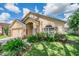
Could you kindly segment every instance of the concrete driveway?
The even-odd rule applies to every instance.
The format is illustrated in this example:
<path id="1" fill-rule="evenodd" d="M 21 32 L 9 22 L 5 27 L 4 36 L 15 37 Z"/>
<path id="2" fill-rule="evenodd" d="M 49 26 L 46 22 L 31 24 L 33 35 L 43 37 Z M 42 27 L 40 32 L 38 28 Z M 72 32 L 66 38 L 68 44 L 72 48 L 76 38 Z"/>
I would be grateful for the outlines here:
<path id="1" fill-rule="evenodd" d="M 2 45 L 6 43 L 8 41 L 14 38 L 12 37 L 5 37 L 7 38 L 0 39 L 0 44 Z"/>

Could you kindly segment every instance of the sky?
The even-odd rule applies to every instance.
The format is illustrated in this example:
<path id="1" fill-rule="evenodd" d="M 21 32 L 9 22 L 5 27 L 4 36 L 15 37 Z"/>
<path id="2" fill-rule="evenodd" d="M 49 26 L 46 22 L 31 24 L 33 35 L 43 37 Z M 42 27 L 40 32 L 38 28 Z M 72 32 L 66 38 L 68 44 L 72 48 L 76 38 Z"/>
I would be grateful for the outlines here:
<path id="1" fill-rule="evenodd" d="M 71 3 L 73 4 L 69 3 L 0 3 L 0 22 L 5 22 L 9 23 L 16 19 L 17 19 L 21 20 L 27 13 L 28 12 L 32 12 L 37 13 L 48 16 L 60 19 L 66 21 L 69 16 L 72 15 L 73 12 L 79 8 L 79 4 L 77 3 Z"/>

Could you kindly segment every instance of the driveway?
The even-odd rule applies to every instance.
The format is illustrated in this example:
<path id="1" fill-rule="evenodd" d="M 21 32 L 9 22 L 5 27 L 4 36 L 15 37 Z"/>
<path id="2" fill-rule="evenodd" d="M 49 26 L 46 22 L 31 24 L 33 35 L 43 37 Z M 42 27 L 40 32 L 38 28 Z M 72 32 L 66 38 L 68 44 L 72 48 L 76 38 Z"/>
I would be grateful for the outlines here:
<path id="1" fill-rule="evenodd" d="M 8 41 L 14 38 L 12 37 L 5 37 L 7 38 L 0 39 L 0 44 L 2 45 L 6 43 Z"/>

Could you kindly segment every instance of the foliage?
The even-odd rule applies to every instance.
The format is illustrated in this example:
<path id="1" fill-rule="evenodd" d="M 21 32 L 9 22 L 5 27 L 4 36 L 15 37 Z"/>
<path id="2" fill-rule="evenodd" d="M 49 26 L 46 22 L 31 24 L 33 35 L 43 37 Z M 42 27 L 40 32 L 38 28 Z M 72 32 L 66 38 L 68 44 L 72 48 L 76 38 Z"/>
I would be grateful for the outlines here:
<path id="1" fill-rule="evenodd" d="M 3 27 L 3 33 L 6 35 L 8 35 L 9 31 L 9 25 L 8 27 L 7 25 Z"/>
<path id="2" fill-rule="evenodd" d="M 32 43 L 36 42 L 47 41 L 51 42 L 52 41 L 62 41 L 63 42 L 67 40 L 67 36 L 66 38 L 65 34 L 53 33 L 54 34 L 42 33 L 37 33 L 36 35 L 32 35 L 27 38 L 28 40 L 26 41 L 30 42 L 34 42 Z"/>
<path id="3" fill-rule="evenodd" d="M 55 41 L 59 41 L 66 42 L 67 38 L 66 34 L 63 34 L 55 33 L 54 37 Z"/>
<path id="4" fill-rule="evenodd" d="M 25 51 L 27 47 L 27 45 L 25 45 L 25 44 L 21 39 L 17 38 L 18 39 L 14 39 L 9 41 L 4 45 L 3 44 L 2 49 L 3 55 L 22 55 L 23 51 Z"/>
<path id="5" fill-rule="evenodd" d="M 54 34 L 42 33 L 37 33 L 36 35 L 32 35 L 27 38 L 28 40 L 26 41 L 30 42 L 34 42 L 47 41 L 54 41 Z"/>
<path id="6" fill-rule="evenodd" d="M 27 41 L 30 42 L 37 42 L 37 37 L 35 35 L 31 35 L 27 37 Z"/>
<path id="7" fill-rule="evenodd" d="M 77 10 L 70 16 L 69 15 L 68 22 L 69 28 L 73 30 L 74 31 L 78 31 L 79 29 L 79 9 Z"/>

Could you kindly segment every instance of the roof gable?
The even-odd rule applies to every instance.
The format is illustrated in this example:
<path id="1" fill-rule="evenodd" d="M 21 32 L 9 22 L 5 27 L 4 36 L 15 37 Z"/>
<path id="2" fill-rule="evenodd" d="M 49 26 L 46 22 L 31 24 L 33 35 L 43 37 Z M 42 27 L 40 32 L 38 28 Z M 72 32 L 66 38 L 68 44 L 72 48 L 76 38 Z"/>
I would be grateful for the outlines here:
<path id="1" fill-rule="evenodd" d="M 42 18 L 46 19 L 55 20 L 57 21 L 66 23 L 66 21 L 58 19 L 53 17 L 54 18 L 47 16 L 36 13 L 29 12 L 22 20 L 22 22 L 23 22 L 28 19 L 30 15 L 33 15 L 39 18 L 39 17 Z"/>
<path id="2" fill-rule="evenodd" d="M 26 28 L 26 25 L 21 22 L 19 20 L 14 20 L 11 25 L 9 26 L 10 28 L 15 25 L 16 27 L 22 27 L 22 28 Z M 15 24 L 16 24 L 16 25 Z"/>

